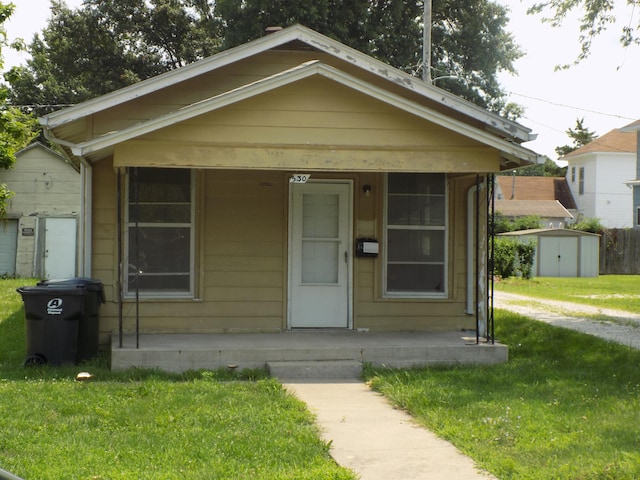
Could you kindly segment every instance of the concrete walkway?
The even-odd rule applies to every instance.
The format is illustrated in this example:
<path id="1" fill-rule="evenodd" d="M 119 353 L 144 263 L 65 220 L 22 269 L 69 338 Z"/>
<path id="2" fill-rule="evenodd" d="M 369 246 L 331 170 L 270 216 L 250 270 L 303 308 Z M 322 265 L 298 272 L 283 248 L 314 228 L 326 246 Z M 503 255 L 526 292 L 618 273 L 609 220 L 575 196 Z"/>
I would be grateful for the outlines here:
<path id="1" fill-rule="evenodd" d="M 441 480 L 486 480 L 495 478 L 477 469 L 473 461 L 459 452 L 455 447 L 420 426 L 407 414 L 392 407 L 383 396 L 369 389 L 364 383 L 356 381 L 337 382 L 333 381 L 288 381 L 283 378 L 282 382 L 289 391 L 306 404 L 315 415 L 324 441 L 331 442 L 330 454 L 341 466 L 352 469 L 363 480 L 413 480 L 418 479 Z"/>

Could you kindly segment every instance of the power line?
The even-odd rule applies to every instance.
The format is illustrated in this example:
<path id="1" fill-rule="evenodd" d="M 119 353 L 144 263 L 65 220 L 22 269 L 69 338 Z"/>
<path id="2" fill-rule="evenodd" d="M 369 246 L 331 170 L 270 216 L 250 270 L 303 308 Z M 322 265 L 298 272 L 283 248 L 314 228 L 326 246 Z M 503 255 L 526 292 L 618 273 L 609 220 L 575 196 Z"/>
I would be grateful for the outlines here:
<path id="1" fill-rule="evenodd" d="M 537 101 L 551 105 L 584 112 L 626 120 L 636 120 L 635 118 L 623 116 L 623 115 L 608 113 L 579 107 L 546 100 L 540 98 L 527 95 L 515 92 L 507 92 L 510 94 Z"/>

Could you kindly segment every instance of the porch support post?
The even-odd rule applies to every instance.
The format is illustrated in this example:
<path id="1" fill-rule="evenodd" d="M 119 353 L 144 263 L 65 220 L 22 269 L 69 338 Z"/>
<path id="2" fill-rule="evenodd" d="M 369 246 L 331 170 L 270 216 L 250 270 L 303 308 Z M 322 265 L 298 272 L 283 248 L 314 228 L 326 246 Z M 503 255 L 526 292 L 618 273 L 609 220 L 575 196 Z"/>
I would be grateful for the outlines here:
<path id="1" fill-rule="evenodd" d="M 475 257 L 476 263 L 475 267 L 476 277 L 476 306 L 475 310 L 476 316 L 476 327 L 477 343 L 479 343 L 481 338 L 488 339 L 487 316 L 487 257 L 486 252 L 487 240 L 487 223 L 481 220 L 481 213 L 483 209 L 480 201 L 486 199 L 486 196 L 480 195 L 481 188 L 486 187 L 486 183 L 478 174 L 476 177 L 475 227 L 476 233 L 475 243 L 476 247 Z"/>
<path id="2" fill-rule="evenodd" d="M 495 344 L 494 311 L 494 288 L 495 266 L 494 256 L 495 254 L 495 174 L 487 174 L 487 222 L 488 228 L 487 261 L 489 266 L 487 283 L 488 289 L 488 295 L 487 300 L 488 304 L 488 324 L 489 322 L 488 334 L 490 334 L 491 343 Z"/>
<path id="3" fill-rule="evenodd" d="M 123 270 L 122 266 L 123 258 L 123 253 L 122 242 L 123 236 L 122 213 L 122 183 L 121 168 L 117 168 L 117 256 L 117 283 L 116 287 L 118 307 L 118 324 L 119 348 L 123 348 Z"/>

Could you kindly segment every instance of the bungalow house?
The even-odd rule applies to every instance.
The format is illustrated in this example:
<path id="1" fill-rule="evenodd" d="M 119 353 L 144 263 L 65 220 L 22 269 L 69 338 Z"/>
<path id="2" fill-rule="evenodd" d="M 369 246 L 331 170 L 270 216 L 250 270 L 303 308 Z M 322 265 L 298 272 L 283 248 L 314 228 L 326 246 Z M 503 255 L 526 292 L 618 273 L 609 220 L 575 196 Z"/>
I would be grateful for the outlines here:
<path id="1" fill-rule="evenodd" d="M 534 138 L 527 128 L 500 117 L 303 26 L 293 26 L 222 53 L 40 119 L 48 137 L 61 146 L 80 167 L 85 188 L 81 263 L 83 274 L 103 281 L 107 302 L 100 310 L 101 344 L 127 333 L 198 335 L 303 331 L 319 336 L 324 332 L 449 332 L 471 329 L 487 337 L 486 244 L 487 176 L 497 171 L 537 162 L 537 155 L 520 144 Z"/>
<path id="2" fill-rule="evenodd" d="M 609 228 L 630 228 L 634 225 L 632 212 L 633 202 L 633 193 L 627 182 L 636 177 L 636 159 L 637 141 L 635 132 L 624 128 L 612 130 L 563 157 L 568 162 L 567 179 L 578 208 L 578 218 L 598 218 L 603 226 Z"/>

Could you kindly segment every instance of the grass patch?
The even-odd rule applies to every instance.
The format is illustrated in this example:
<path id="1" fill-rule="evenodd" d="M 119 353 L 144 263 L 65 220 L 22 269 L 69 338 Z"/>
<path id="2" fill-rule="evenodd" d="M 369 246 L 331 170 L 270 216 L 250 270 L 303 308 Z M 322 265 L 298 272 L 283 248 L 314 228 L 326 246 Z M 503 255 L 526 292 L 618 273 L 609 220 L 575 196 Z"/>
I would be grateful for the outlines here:
<path id="1" fill-rule="evenodd" d="M 77 367 L 21 367 L 25 356 L 24 319 L 21 299 L 14 289 L 30 282 L 23 280 L 0 280 L 0 443 L 0 467 L 29 480 L 80 479 L 102 480 L 134 479 L 356 479 L 352 472 L 337 465 L 328 455 L 328 446 L 320 439 L 312 417 L 304 404 L 285 391 L 280 384 L 261 371 L 247 371 L 236 374 L 226 371 L 197 371 L 179 375 L 150 370 L 109 371 L 107 358 L 103 356 Z M 95 375 L 90 382 L 76 382 L 75 375 L 83 369 Z"/>
<path id="2" fill-rule="evenodd" d="M 640 275 L 604 275 L 596 278 L 566 278 L 536 277 L 529 280 L 512 277 L 495 283 L 496 290 L 535 297 L 591 305 L 603 308 L 609 308 L 635 312 L 640 312 Z"/>
<path id="3" fill-rule="evenodd" d="M 373 388 L 381 392 L 427 427 L 455 445 L 500 479 L 640 479 L 640 401 L 640 352 L 571 330 L 560 329 L 501 310 L 496 310 L 496 335 L 510 347 L 510 361 L 506 364 L 486 367 L 433 368 L 405 370 L 378 370 L 368 367 L 367 376 Z"/>

